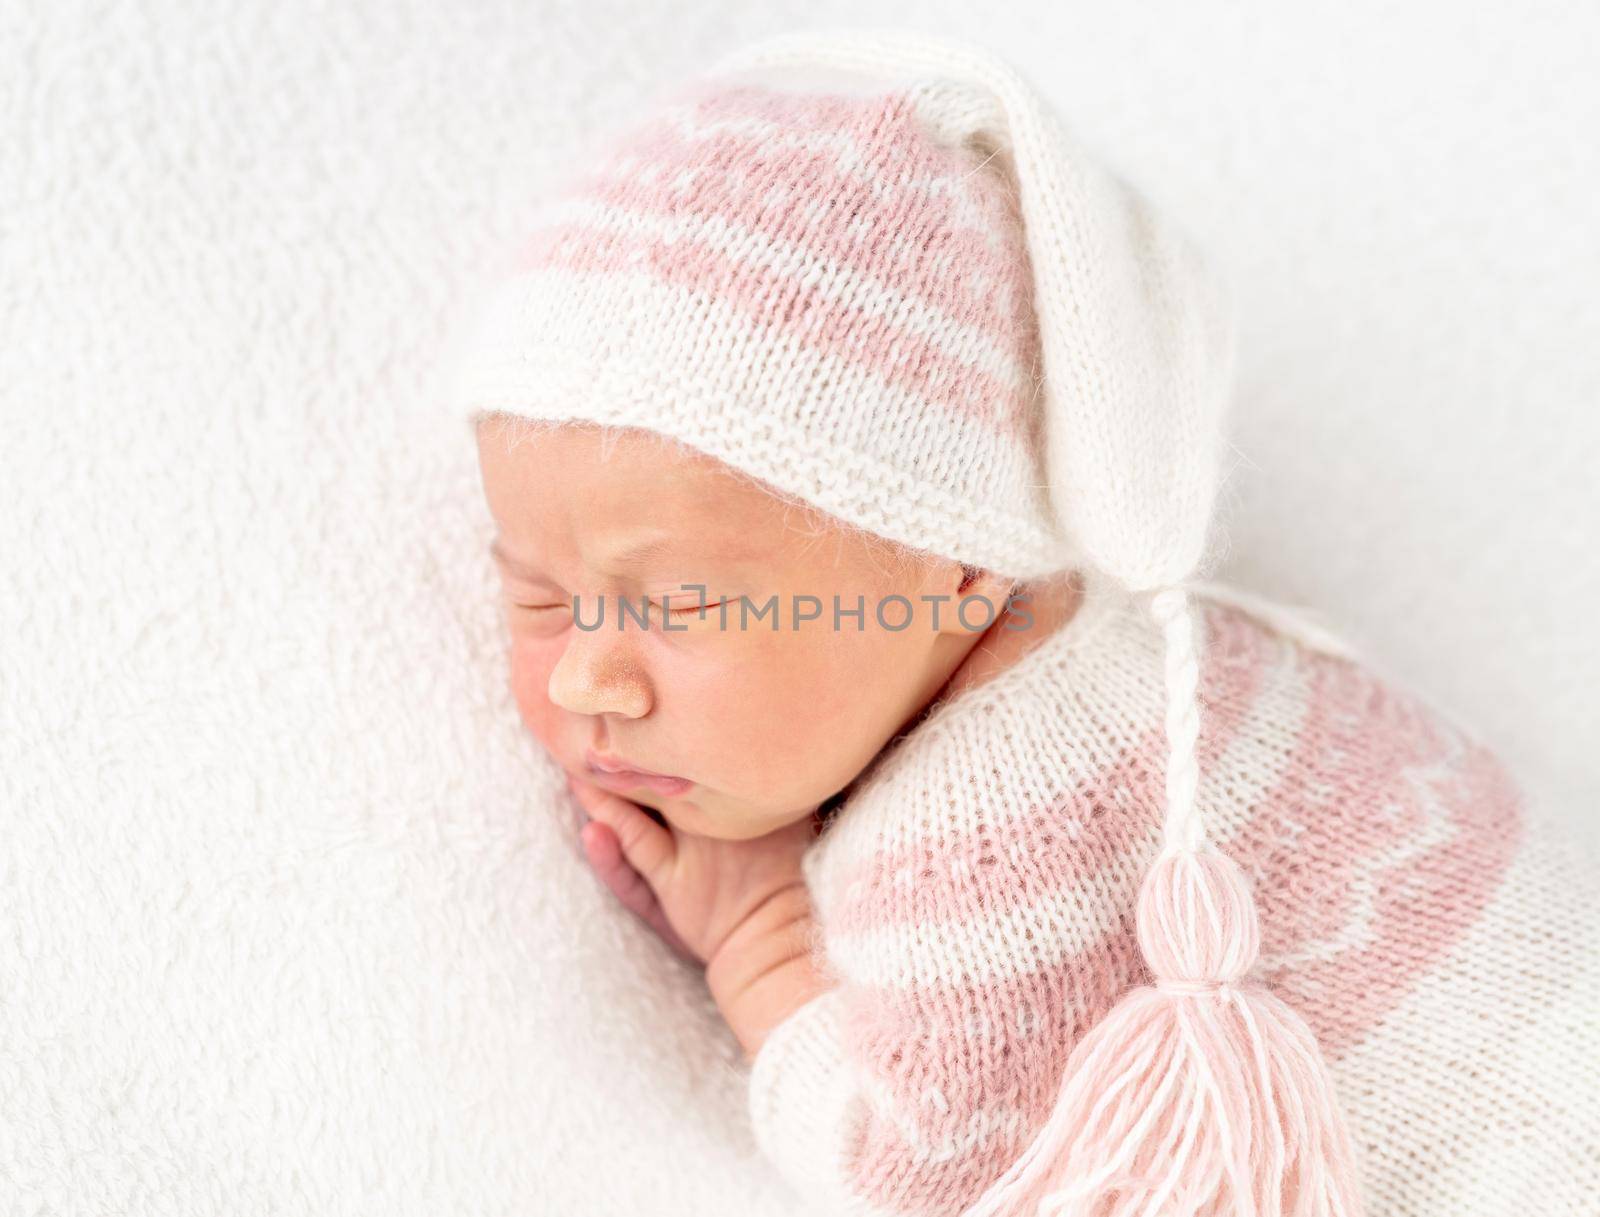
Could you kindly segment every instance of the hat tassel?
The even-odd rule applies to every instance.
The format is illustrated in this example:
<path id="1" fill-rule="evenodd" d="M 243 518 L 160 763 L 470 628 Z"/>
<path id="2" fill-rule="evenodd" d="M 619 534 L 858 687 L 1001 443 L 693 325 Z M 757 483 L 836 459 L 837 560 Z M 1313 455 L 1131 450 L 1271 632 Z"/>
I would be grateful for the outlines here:
<path id="1" fill-rule="evenodd" d="M 1207 840 L 1197 806 L 1198 670 L 1187 591 L 1167 586 L 1150 597 L 1150 610 L 1165 634 L 1169 761 L 1164 847 L 1142 884 L 1137 908 L 1137 937 L 1156 984 L 1133 989 L 1075 1046 L 1053 1113 L 1030 1147 L 963 1217 L 1360 1217 L 1359 1167 L 1326 1064 L 1308 1025 L 1290 1006 L 1248 975 L 1260 956 L 1259 920 L 1250 886 L 1242 870 Z"/>

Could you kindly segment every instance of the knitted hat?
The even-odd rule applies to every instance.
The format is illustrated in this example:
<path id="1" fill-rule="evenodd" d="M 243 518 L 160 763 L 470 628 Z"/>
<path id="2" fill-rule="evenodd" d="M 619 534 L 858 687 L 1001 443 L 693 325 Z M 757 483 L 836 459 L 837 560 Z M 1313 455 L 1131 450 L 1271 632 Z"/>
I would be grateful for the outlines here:
<path id="1" fill-rule="evenodd" d="M 677 439 L 857 528 L 1020 580 L 1087 565 L 1144 599 L 1165 637 L 1169 754 L 1164 847 L 1139 893 L 1138 938 L 1157 985 L 1132 990 L 1074 1049 L 1055 1110 L 1033 1144 L 970 1211 L 969 1217 L 1030 1212 L 1047 1196 L 1060 1213 L 1358 1214 L 1357 1166 L 1322 1056 L 1303 1019 L 1249 975 L 1260 949 L 1256 909 L 1246 876 L 1208 841 L 1197 802 L 1198 666 L 1189 593 L 1207 554 L 1233 354 L 1229 311 L 1184 238 L 1073 141 L 1038 92 L 1006 62 L 973 46 L 905 31 L 854 29 L 787 34 L 736 51 L 665 99 L 542 202 L 514 272 L 485 303 L 453 370 L 454 409 L 644 428 Z"/>

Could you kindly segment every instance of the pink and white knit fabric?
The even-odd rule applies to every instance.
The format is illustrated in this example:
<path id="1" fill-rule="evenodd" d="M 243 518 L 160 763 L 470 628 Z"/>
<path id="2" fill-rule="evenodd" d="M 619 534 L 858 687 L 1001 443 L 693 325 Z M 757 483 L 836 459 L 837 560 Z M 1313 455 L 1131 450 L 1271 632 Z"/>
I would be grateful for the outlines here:
<path id="1" fill-rule="evenodd" d="M 486 309 L 482 340 L 465 369 L 471 405 L 559 421 L 572 418 L 662 431 L 873 533 L 1024 575 L 1056 567 L 1062 546 L 1042 496 L 1034 443 L 1032 314 L 1026 255 L 996 175 L 967 175 L 976 159 L 925 139 L 906 94 L 865 98 L 844 89 L 792 91 L 766 82 L 694 84 L 671 97 L 542 203 L 509 281 Z M 991 489 L 980 503 L 971 501 L 974 484 Z"/>
<path id="2" fill-rule="evenodd" d="M 1203 599 L 1201 779 L 1219 843 L 1251 876 L 1262 921 L 1262 978 L 1307 1018 L 1329 1062 L 1365 1168 L 1366 1211 L 1376 1217 L 1594 1216 L 1600 1206 L 1600 868 L 1527 805 L 1510 773 L 1483 745 L 1420 701 L 1347 658 L 1316 651 L 1239 608 Z M 1164 740 L 1160 634 L 1120 590 L 1098 580 L 1074 618 L 1012 668 L 934 708 L 909 736 L 868 769 L 804 863 L 822 928 L 817 957 L 839 986 L 796 1012 L 765 1041 L 751 1073 L 751 1113 L 761 1147 L 801 1191 L 835 1214 L 959 1214 L 1004 1170 L 1045 1122 L 1073 1046 L 1129 987 L 1151 982 L 1132 931 L 1136 891 L 1159 846 Z"/>
<path id="3" fill-rule="evenodd" d="M 1093 561 L 1184 577 L 1197 560 L 1217 479 L 1220 409 L 1232 351 L 1226 318 L 1186 244 L 1089 158 L 1077 159 L 1068 221 L 1035 224 L 1033 240 L 1052 251 L 1048 263 L 1030 256 L 1002 110 L 989 89 L 960 79 L 954 63 L 949 76 L 773 66 L 713 72 L 677 88 L 603 143 L 531 209 L 525 240 L 459 336 L 449 406 L 472 418 L 500 410 L 537 422 L 581 421 L 640 428 L 676 438 L 846 523 L 910 546 L 1022 579 Z M 1034 275 L 1068 277 L 1040 299 Z M 1041 342 L 1039 317 L 1068 318 Z M 1042 391 L 1047 356 L 1055 363 L 1048 407 Z"/>

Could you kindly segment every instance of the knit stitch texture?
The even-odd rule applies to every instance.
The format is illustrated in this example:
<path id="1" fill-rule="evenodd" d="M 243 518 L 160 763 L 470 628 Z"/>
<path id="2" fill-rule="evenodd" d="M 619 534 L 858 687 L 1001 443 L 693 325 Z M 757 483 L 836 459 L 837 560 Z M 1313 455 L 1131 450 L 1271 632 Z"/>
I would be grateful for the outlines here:
<path id="1" fill-rule="evenodd" d="M 1200 563 L 1219 472 L 1220 419 L 1232 362 L 1231 315 L 1187 242 L 1137 195 L 1084 154 L 1008 64 L 932 41 L 858 36 L 808 43 L 776 38 L 677 89 L 608 140 L 532 210 L 528 237 L 459 335 L 448 407 L 472 418 L 497 409 L 547 423 L 581 420 L 668 434 L 853 527 L 1021 580 L 1090 563 L 1139 587 L 1187 577 Z M 863 56 L 854 69 L 822 66 L 823 53 Z M 792 52 L 807 66 L 764 62 Z M 895 70 L 887 54 L 914 55 Z"/>
<path id="2" fill-rule="evenodd" d="M 1264 938 L 1259 977 L 1308 1020 L 1330 1065 L 1364 1164 L 1367 1212 L 1385 1217 L 1600 1213 L 1600 913 L 1594 896 L 1600 865 L 1574 850 L 1525 801 L 1508 769 L 1461 727 L 1351 658 L 1317 651 L 1245 611 L 1201 597 L 1201 792 L 1217 839 L 1254 882 Z M 1120 588 L 1092 579 L 1087 600 L 1067 624 L 999 676 L 938 704 L 910 734 L 878 757 L 804 861 L 819 921 L 818 963 L 839 985 L 794 1013 L 765 1042 L 751 1071 L 751 1115 L 762 1148 L 799 1189 L 840 1214 L 959 1214 L 1007 1167 L 1047 1118 L 1072 1047 L 1129 987 L 1151 982 L 1133 934 L 1137 886 L 1159 847 L 1164 753 L 1160 635 Z"/>

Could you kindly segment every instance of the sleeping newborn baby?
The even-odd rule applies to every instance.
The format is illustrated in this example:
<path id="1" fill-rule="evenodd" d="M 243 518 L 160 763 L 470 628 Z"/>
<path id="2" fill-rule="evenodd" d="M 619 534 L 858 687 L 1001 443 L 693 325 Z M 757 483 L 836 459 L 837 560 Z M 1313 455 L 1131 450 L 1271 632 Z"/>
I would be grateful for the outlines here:
<path id="1" fill-rule="evenodd" d="M 479 422 L 479 452 L 509 630 L 511 686 L 524 723 L 563 767 L 594 822 L 583 833 L 594 862 L 623 898 L 686 954 L 705 963 L 711 988 L 737 1037 L 752 1055 L 772 1026 L 821 988 L 808 955 L 812 913 L 799 866 L 822 810 L 938 697 L 948 697 L 1010 664 L 1073 611 L 1079 593 L 1069 580 L 1042 581 L 1043 596 L 1015 594 L 1007 581 L 843 527 L 738 475 L 721 462 L 642 432 L 614 433 L 580 423 L 537 429 L 502 415 Z"/>
<path id="2" fill-rule="evenodd" d="M 620 133 L 545 202 L 509 278 L 485 303 L 461 356 L 453 404 L 473 420 L 510 637 L 510 680 L 522 720 L 570 778 L 590 860 L 622 901 L 695 962 L 750 1063 L 750 1114 L 761 1150 L 822 1211 L 844 1214 L 1592 1214 L 1600 1183 L 1600 923 L 1593 860 L 1572 851 L 1480 741 L 1304 621 L 1260 599 L 1195 580 L 1212 550 L 1231 354 L 1227 311 L 1182 237 L 1074 143 L 1033 89 L 1004 62 L 956 43 L 878 32 L 787 35 L 731 55 Z"/>

